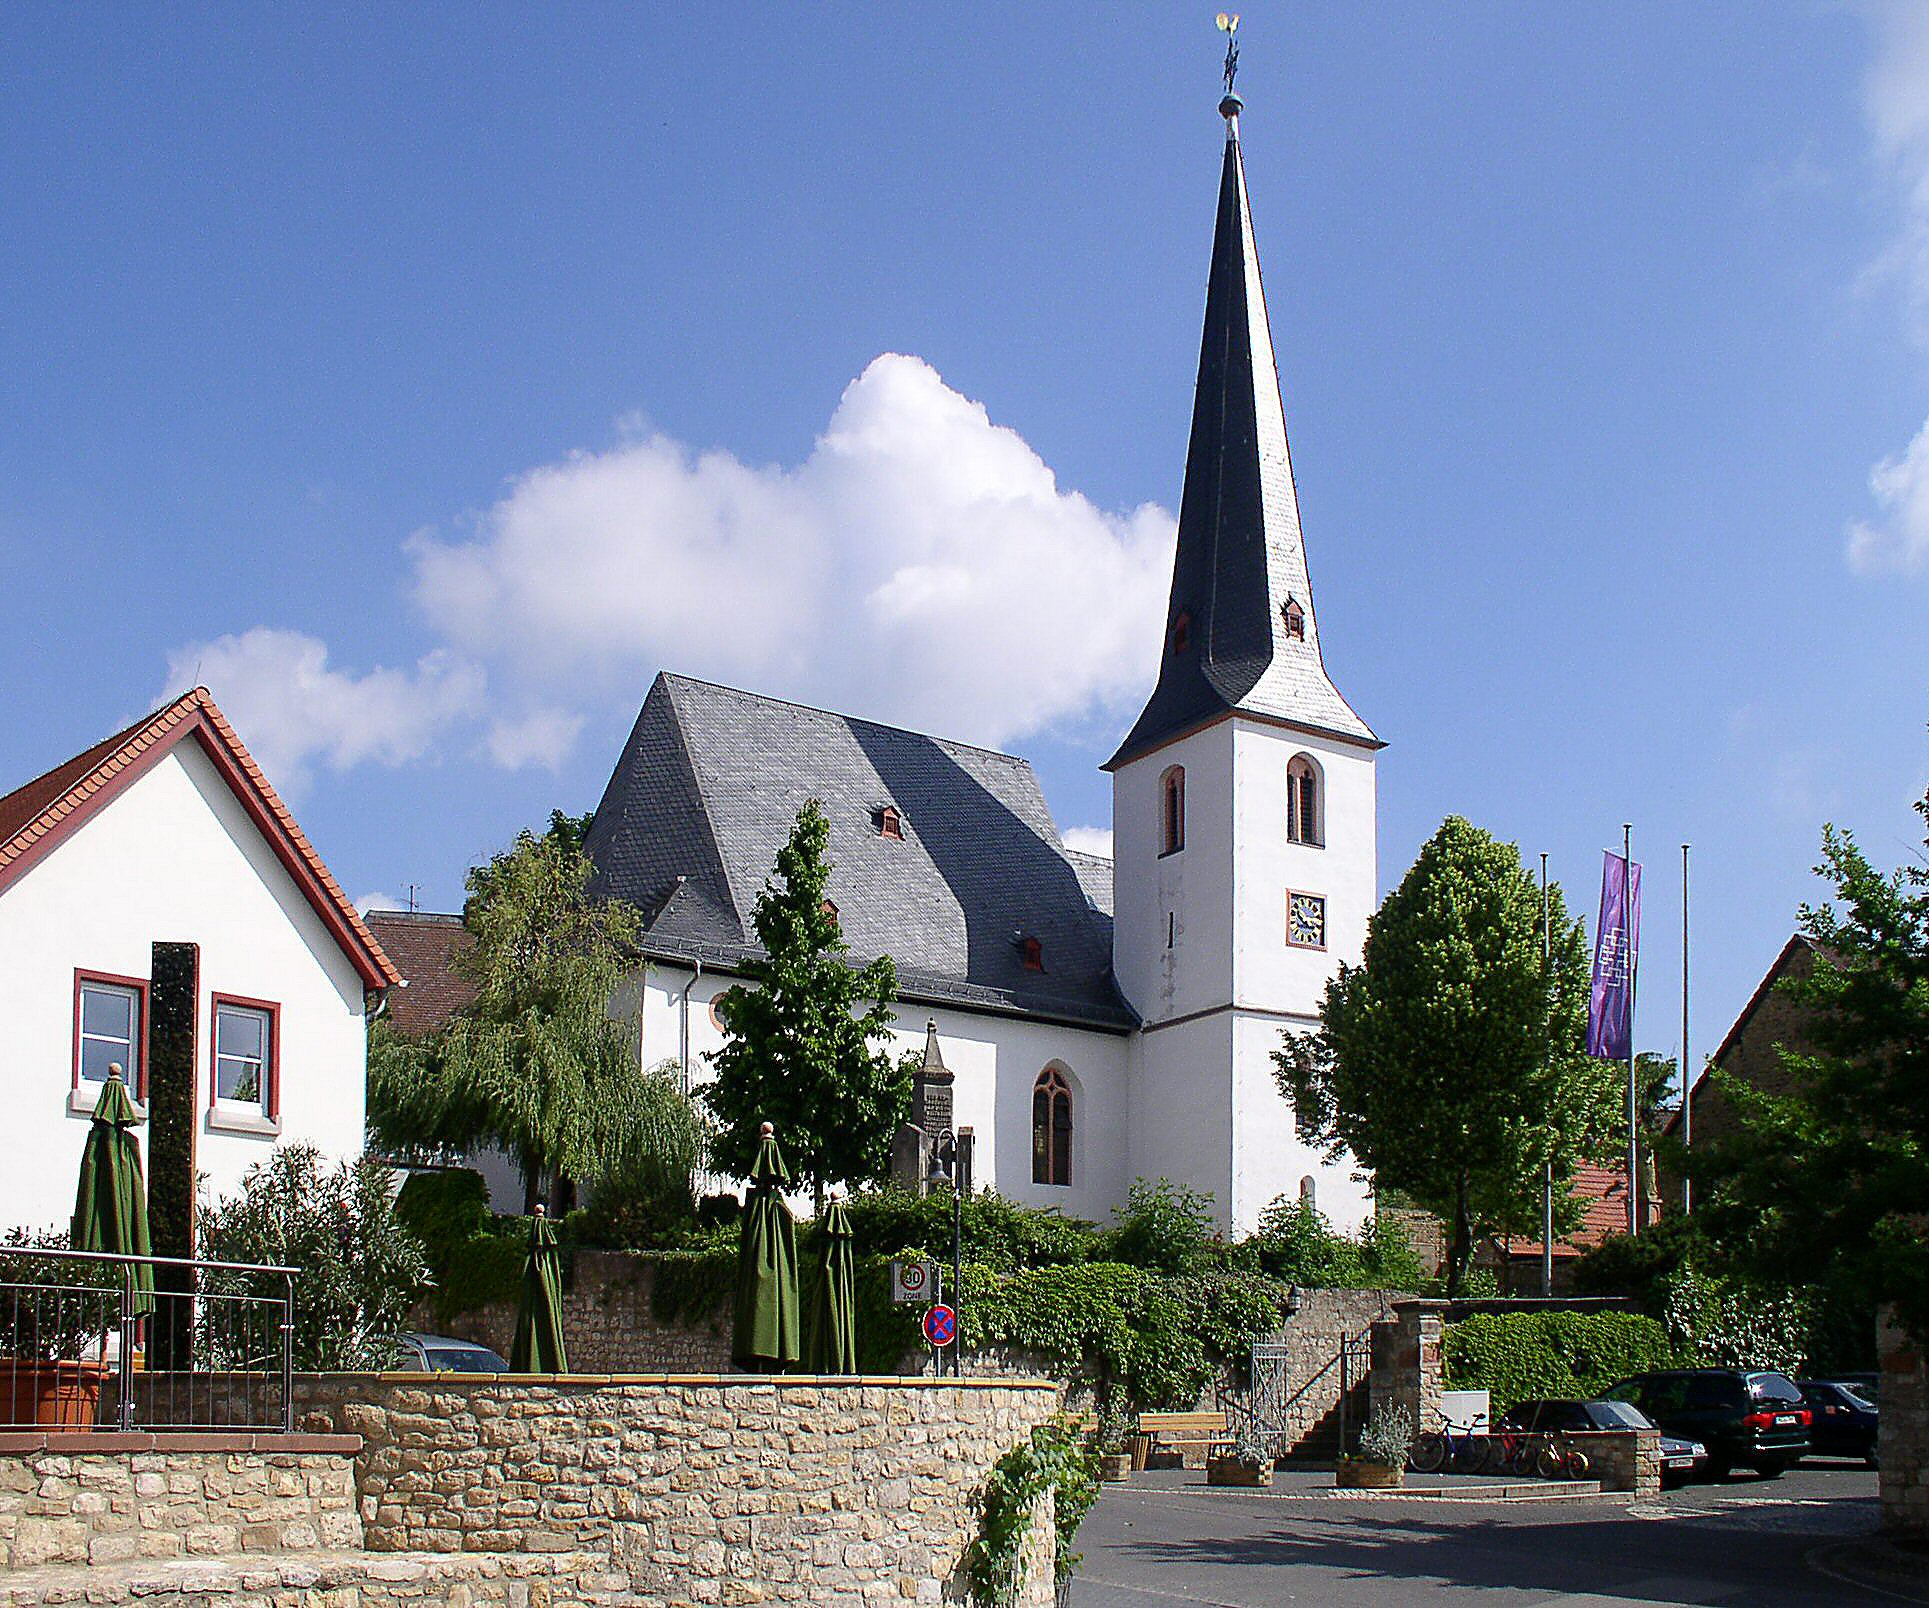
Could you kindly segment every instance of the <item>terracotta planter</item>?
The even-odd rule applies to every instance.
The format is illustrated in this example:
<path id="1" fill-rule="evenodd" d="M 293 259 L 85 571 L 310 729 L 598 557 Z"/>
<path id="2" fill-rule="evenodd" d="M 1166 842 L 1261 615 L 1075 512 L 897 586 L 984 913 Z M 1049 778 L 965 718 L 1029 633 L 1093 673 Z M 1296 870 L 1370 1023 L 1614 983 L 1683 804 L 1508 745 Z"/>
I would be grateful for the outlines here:
<path id="1" fill-rule="evenodd" d="M 1131 1460 L 1128 1453 L 1106 1454 L 1100 1454 L 1100 1479 L 1106 1482 L 1123 1482 L 1129 1479 L 1131 1471 Z"/>
<path id="2" fill-rule="evenodd" d="M 1258 1488 L 1270 1487 L 1273 1482 L 1273 1467 L 1269 1464 L 1251 1464 L 1228 1457 L 1210 1457 L 1206 1464 L 1207 1484 L 1211 1486 Z"/>
<path id="3" fill-rule="evenodd" d="M 0 1362 L 0 1398 L 9 1402 L 8 1410 L 18 1420 L 25 1421 L 31 1410 L 31 1421 L 40 1428 L 87 1429 L 94 1427 L 103 1382 L 112 1368 L 98 1361 L 45 1361 L 8 1359 Z"/>
<path id="4" fill-rule="evenodd" d="M 1336 1466 L 1336 1485 L 1341 1488 L 1362 1489 L 1394 1489 L 1403 1487 L 1404 1472 L 1403 1468 L 1374 1463 L 1355 1458 L 1342 1458 Z"/>

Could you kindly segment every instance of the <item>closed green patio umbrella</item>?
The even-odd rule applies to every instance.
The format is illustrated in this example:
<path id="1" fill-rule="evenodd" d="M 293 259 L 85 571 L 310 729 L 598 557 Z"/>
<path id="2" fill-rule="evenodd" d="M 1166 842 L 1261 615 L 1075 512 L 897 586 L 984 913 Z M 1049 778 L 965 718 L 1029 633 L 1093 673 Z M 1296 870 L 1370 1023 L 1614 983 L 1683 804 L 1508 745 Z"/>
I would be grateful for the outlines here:
<path id="1" fill-rule="evenodd" d="M 761 1139 L 752 1173 L 752 1190 L 742 1222 L 732 1345 L 732 1360 L 746 1371 L 776 1373 L 795 1366 L 800 1356 L 799 1290 L 794 1223 L 781 1195 L 790 1180 L 769 1122 L 761 1124 Z"/>
<path id="2" fill-rule="evenodd" d="M 805 1356 L 805 1371 L 825 1375 L 858 1373 L 855 1327 L 854 1260 L 854 1235 L 843 1202 L 832 1202 L 822 1224 L 818 1275 L 810 1308 Z"/>
<path id="3" fill-rule="evenodd" d="M 116 1065 L 101 1090 L 82 1153 L 70 1244 L 76 1250 L 140 1257 L 152 1255 L 144 1178 L 138 1145 L 132 1131 L 141 1121 Z M 143 1262 L 133 1266 L 133 1316 L 145 1316 L 154 1310 L 152 1265 Z"/>
<path id="4" fill-rule="evenodd" d="M 543 1205 L 537 1205 L 532 1219 L 529 1250 L 526 1257 L 516 1331 L 509 1360 L 512 1370 L 519 1373 L 563 1373 L 569 1370 L 560 1314 L 560 1261 L 554 1229 L 547 1220 Z"/>

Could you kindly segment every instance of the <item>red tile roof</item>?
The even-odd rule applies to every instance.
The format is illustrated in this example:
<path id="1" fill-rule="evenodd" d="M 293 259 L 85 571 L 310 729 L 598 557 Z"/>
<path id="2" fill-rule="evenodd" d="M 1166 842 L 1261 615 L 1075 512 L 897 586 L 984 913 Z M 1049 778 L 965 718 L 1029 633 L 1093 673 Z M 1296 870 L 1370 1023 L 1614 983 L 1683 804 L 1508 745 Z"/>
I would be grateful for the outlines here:
<path id="1" fill-rule="evenodd" d="M 436 1030 L 475 998 L 476 986 L 457 969 L 457 958 L 474 947 L 474 937 L 463 925 L 460 916 L 425 912 L 371 911 L 366 919 L 405 978 L 406 986 L 389 996 L 388 1017 L 398 1031 L 412 1037 Z"/>
<path id="2" fill-rule="evenodd" d="M 1555 1242 L 1555 1257 L 1576 1257 L 1612 1236 L 1627 1231 L 1626 1166 L 1606 1167 L 1583 1165 L 1577 1169 L 1570 1193 L 1583 1205 L 1583 1218 L 1579 1227 L 1565 1240 Z M 1502 1242 L 1502 1249 L 1508 1257 L 1539 1257 L 1542 1249 L 1540 1240 L 1509 1239 Z"/>
<path id="3" fill-rule="evenodd" d="M 0 893 L 187 737 L 196 738 L 369 987 L 392 987 L 401 977 L 206 689 L 198 687 L 0 799 Z"/>

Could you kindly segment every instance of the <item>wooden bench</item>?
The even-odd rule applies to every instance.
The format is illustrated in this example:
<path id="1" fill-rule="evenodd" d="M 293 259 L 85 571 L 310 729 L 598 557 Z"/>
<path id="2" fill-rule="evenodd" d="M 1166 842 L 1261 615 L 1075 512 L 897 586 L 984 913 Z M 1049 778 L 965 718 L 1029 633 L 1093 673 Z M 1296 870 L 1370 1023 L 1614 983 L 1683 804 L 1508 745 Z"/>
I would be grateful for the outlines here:
<path id="1" fill-rule="evenodd" d="M 1215 1412 L 1141 1412 L 1138 1417 L 1138 1431 L 1152 1440 L 1152 1458 L 1176 1457 L 1180 1468 L 1203 1468 L 1210 1449 L 1228 1439 L 1226 1413 Z"/>

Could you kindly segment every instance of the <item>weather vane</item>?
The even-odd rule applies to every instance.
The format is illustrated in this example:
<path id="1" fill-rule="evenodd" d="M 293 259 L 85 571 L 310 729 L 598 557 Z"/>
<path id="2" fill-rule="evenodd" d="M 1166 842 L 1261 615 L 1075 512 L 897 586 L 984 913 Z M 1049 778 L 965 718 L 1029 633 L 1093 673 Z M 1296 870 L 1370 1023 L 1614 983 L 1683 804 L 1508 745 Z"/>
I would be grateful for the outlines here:
<path id="1" fill-rule="evenodd" d="M 1237 13 L 1220 12 L 1216 19 L 1216 27 L 1227 35 L 1228 41 L 1224 69 L 1225 90 L 1229 97 L 1234 93 L 1234 83 L 1238 67 L 1239 54 L 1236 34 L 1240 19 Z"/>

